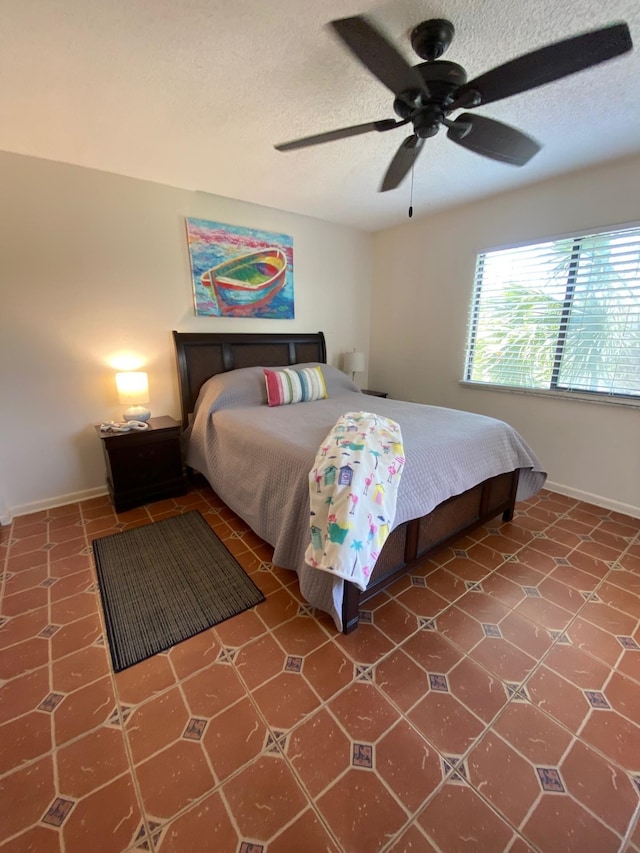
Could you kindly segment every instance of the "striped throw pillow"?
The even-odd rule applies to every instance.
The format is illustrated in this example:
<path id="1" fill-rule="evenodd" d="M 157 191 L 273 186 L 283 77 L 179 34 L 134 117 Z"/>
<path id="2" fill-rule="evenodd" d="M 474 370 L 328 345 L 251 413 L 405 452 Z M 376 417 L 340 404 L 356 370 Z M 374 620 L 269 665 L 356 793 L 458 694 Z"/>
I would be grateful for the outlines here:
<path id="1" fill-rule="evenodd" d="M 263 369 L 265 376 L 268 402 L 268 406 L 274 406 L 322 399 L 327 397 L 326 385 L 321 368 L 317 367 L 297 369 L 287 368 L 276 370 Z"/>

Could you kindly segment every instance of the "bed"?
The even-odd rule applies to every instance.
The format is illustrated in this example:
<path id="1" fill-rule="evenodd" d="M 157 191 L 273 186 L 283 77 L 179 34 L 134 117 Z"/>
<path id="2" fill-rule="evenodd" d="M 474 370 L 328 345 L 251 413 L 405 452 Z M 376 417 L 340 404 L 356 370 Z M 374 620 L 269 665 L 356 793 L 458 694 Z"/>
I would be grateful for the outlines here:
<path id="1" fill-rule="evenodd" d="M 503 422 L 470 413 L 364 395 L 346 375 L 327 364 L 324 334 L 258 334 L 174 333 L 182 415 L 184 453 L 187 467 L 204 475 L 218 496 L 262 538 L 274 547 L 274 564 L 297 572 L 302 594 L 310 604 L 331 614 L 338 629 L 346 633 L 356 629 L 363 604 L 416 564 L 470 530 L 495 517 L 512 520 L 516 500 L 530 497 L 543 486 L 546 476 L 533 452 L 517 432 Z M 309 475 L 320 445 L 339 416 L 348 411 L 369 412 L 397 421 L 402 427 L 407 460 L 399 489 L 394 523 L 364 592 L 352 583 L 315 571 L 303 559 L 309 539 Z M 326 399 L 271 408 L 267 404 L 263 368 L 321 364 L 329 393 Z"/>

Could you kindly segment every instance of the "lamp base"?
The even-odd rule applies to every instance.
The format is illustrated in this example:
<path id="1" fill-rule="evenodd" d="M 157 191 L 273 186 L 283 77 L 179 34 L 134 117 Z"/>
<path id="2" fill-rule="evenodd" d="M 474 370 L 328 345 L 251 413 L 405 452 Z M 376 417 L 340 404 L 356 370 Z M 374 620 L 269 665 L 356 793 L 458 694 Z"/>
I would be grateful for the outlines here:
<path id="1" fill-rule="evenodd" d="M 139 406 L 133 406 L 127 409 L 123 413 L 123 417 L 124 421 L 134 421 L 147 422 L 151 415 L 150 411 L 141 405 Z"/>

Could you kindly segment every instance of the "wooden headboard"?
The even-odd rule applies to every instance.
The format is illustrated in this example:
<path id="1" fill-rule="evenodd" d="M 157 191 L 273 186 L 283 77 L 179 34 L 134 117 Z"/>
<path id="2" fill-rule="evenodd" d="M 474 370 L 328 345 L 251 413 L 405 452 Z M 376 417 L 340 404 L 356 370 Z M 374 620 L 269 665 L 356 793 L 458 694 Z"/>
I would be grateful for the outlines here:
<path id="1" fill-rule="evenodd" d="M 286 333 L 262 334 L 242 333 L 238 334 L 212 333 L 185 333 L 173 331 L 178 370 L 183 430 L 187 426 L 202 384 L 211 376 L 234 369 L 255 366 L 273 367 L 306 362 L 317 362 L 326 363 L 326 347 L 323 333 Z"/>

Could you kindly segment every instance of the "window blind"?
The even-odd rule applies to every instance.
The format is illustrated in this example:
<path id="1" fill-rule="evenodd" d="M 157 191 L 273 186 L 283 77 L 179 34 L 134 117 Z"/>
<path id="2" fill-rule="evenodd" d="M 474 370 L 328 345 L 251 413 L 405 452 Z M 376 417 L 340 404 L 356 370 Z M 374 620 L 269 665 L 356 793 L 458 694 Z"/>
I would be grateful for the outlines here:
<path id="1" fill-rule="evenodd" d="M 465 377 L 467 381 L 520 388 L 572 391 L 606 395 L 640 397 L 640 227 L 635 227 L 555 240 L 503 250 L 485 252 L 478 255 L 470 317 Z"/>

